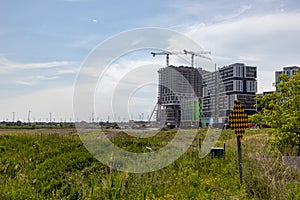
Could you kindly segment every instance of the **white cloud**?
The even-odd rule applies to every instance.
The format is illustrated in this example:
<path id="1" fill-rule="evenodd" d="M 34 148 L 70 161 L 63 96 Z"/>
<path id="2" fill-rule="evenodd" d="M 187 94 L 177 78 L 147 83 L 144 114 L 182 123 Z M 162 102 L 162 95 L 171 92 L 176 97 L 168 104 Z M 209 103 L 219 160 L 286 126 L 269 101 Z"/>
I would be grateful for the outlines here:
<path id="1" fill-rule="evenodd" d="M 21 80 L 17 80 L 16 82 L 17 84 L 26 85 L 30 86 L 39 84 L 41 81 L 45 81 L 54 80 L 59 78 L 59 76 L 46 76 L 38 75 L 36 76 L 25 77 Z"/>
<path id="2" fill-rule="evenodd" d="M 29 86 L 33 84 L 31 81 L 17 80 L 16 83 L 20 85 L 25 85 Z"/>
<path id="3" fill-rule="evenodd" d="M 245 13 L 246 11 L 252 8 L 252 6 L 250 5 L 244 5 L 239 8 L 241 9 L 238 9 L 238 10 L 227 15 L 218 15 L 214 17 L 216 19 L 214 20 L 220 21 L 224 21 L 233 19 L 238 17 Z"/>
<path id="4" fill-rule="evenodd" d="M 149 83 L 156 84 L 158 76 L 157 71 L 159 68 L 164 67 L 165 61 L 165 57 L 163 56 L 153 58 L 148 49 L 145 54 L 138 51 L 131 54 L 127 54 L 119 58 L 112 63 L 105 69 L 100 65 L 101 61 L 99 59 L 103 60 L 101 57 L 97 56 L 89 62 L 84 65 L 85 68 L 80 70 L 80 75 L 78 76 L 75 94 L 76 97 L 75 102 L 76 113 L 87 121 L 93 111 L 98 118 L 106 120 L 109 114 L 111 120 L 115 117 L 120 117 L 121 120 L 131 118 L 130 114 L 137 119 L 138 113 L 144 113 L 146 119 L 146 114 L 149 114 L 149 108 L 153 109 L 153 100 L 156 101 L 157 95 L 156 87 L 154 87 L 154 92 L 152 91 L 143 98 L 134 98 L 134 101 L 129 101 L 130 98 L 141 93 L 133 93 L 137 90 L 142 92 L 141 87 L 144 88 L 144 85 L 148 85 Z M 87 104 L 92 105 L 94 102 L 94 110 L 90 107 L 86 107 Z M 103 73 L 100 74 L 102 69 Z M 146 102 L 145 99 L 149 99 Z"/>
<path id="5" fill-rule="evenodd" d="M 299 38 L 300 32 L 300 13 L 296 12 L 289 13 L 278 13 L 265 15 L 245 17 L 237 20 L 221 22 L 209 25 L 197 24 L 187 27 L 184 33 L 195 40 L 206 49 L 212 52 L 212 56 L 219 67 L 220 66 L 226 65 L 237 62 L 243 62 L 248 65 L 253 65 L 258 67 L 258 71 L 266 71 L 275 73 L 276 70 L 280 70 L 283 66 L 292 63 L 300 63 L 299 59 L 300 49 L 299 50 L 300 42 Z M 270 78 L 260 79 L 258 81 L 269 86 L 265 87 L 260 84 L 259 91 L 265 88 L 269 90 L 275 80 Z"/>
<path id="6" fill-rule="evenodd" d="M 57 61 L 45 62 L 27 63 L 20 63 L 7 59 L 4 55 L 0 55 L 0 74 L 3 73 L 7 73 L 11 72 L 15 70 L 21 70 L 38 69 L 42 69 L 57 68 L 62 67 L 77 66 L 78 64 L 78 62 L 70 61 Z"/>
<path id="7" fill-rule="evenodd" d="M 175 11 L 175 13 L 178 13 L 178 15 L 186 14 L 193 15 L 197 15 L 203 11 L 207 9 L 207 8 L 208 7 L 203 4 L 196 1 L 197 2 L 185 1 L 180 1 L 176 0 L 178 1 L 173 1 L 167 5 L 171 8 L 171 9 Z"/>
<path id="8" fill-rule="evenodd" d="M 235 21 L 218 23 L 206 26 L 197 26 L 197 24 L 191 27 L 187 27 L 186 34 L 207 48 L 212 51 L 213 55 L 225 57 L 231 57 L 236 60 L 243 58 L 255 58 L 255 60 L 262 60 L 265 62 L 283 61 L 284 59 L 288 60 L 291 56 L 295 58 L 300 53 L 293 47 L 299 46 L 300 40 L 299 42 L 300 27 L 297 25 L 300 24 L 300 13 L 286 13 L 282 14 L 275 14 L 263 16 L 256 16 L 240 19 Z"/>
<path id="9" fill-rule="evenodd" d="M 86 48 L 90 50 L 91 49 L 92 49 L 101 42 L 99 39 L 99 35 L 88 35 L 78 38 L 73 39 L 73 41 L 66 44 L 67 46 L 71 47 L 75 47 Z M 93 20 L 92 21 L 93 23 Z"/>
<path id="10" fill-rule="evenodd" d="M 102 119 L 106 119 L 106 115 L 110 115 L 110 120 L 115 115 L 127 120 L 133 117 L 138 120 L 138 114 L 144 113 L 145 115 L 144 119 L 146 119 L 146 115 L 150 114 L 149 110 L 153 109 L 153 104 L 156 100 L 157 92 L 156 88 L 153 90 L 145 92 L 145 88 L 149 89 L 149 85 L 157 84 L 158 80 L 157 81 L 158 76 L 157 71 L 159 68 L 164 67 L 165 58 L 153 59 L 149 52 L 149 57 L 143 59 L 133 60 L 125 58 L 121 58 L 118 62 L 112 64 L 103 75 L 97 85 L 95 96 L 95 109 Z M 142 93 L 147 95 L 141 98 L 136 96 Z"/>
<path id="11" fill-rule="evenodd" d="M 55 73 L 58 75 L 62 75 L 71 74 L 78 74 L 78 73 L 80 69 L 81 68 L 68 68 L 70 69 L 65 69 L 59 70 Z"/>

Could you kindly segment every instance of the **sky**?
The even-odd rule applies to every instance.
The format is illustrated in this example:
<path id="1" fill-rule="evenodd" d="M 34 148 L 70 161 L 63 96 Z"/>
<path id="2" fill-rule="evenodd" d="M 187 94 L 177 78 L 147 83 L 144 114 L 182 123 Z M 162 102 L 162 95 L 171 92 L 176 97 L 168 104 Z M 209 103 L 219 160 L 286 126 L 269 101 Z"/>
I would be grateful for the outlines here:
<path id="1" fill-rule="evenodd" d="M 47 0 L 41 1 L 35 0 L 19 1 L 12 0 L 0 2 L 0 121 L 6 120 L 11 121 L 15 112 L 15 120 L 27 121 L 30 110 L 30 121 L 49 121 L 51 112 L 52 121 L 91 120 L 93 115 L 95 120 L 111 120 L 146 119 L 151 113 L 157 97 L 156 84 L 145 86 L 135 90 L 128 101 L 129 107 L 128 115 L 107 111 L 101 108 L 88 116 L 74 116 L 73 107 L 73 100 L 74 90 L 78 75 L 82 66 L 97 46 L 110 38 L 129 30 L 151 27 L 161 28 L 175 31 L 194 40 L 204 49 L 212 52 L 211 57 L 219 68 L 239 61 L 251 66 L 257 66 L 258 74 L 258 92 L 274 90 L 273 83 L 276 70 L 288 65 L 300 65 L 299 57 L 300 53 L 300 2 L 279 0 L 241 1 L 213 0 L 209 1 L 177 0 L 167 1 L 136 1 L 56 0 Z M 148 51 L 144 50 L 121 58 L 113 63 L 108 74 L 125 77 L 129 70 L 134 70 L 129 66 L 153 64 L 163 66 L 165 61 L 162 57 L 153 58 Z M 95 93 L 96 102 L 101 101 L 111 102 L 110 93 L 117 84 L 104 87 L 99 83 Z M 179 57 L 172 57 L 170 62 L 176 64 L 180 63 Z M 154 81 L 158 70 L 154 67 L 151 75 Z M 110 78 L 107 82 L 116 83 L 121 79 Z M 196 64 L 201 63 L 195 59 Z"/>

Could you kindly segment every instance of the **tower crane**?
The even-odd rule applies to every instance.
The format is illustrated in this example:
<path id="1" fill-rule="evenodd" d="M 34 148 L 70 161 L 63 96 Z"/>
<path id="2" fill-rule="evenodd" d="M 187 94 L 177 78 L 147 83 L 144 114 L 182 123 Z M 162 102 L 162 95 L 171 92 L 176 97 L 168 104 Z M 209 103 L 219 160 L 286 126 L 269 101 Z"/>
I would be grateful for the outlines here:
<path id="1" fill-rule="evenodd" d="M 183 50 L 185 55 L 190 54 L 191 54 L 191 67 L 194 67 L 194 56 L 196 56 L 207 59 L 207 60 L 211 60 L 211 58 L 206 56 L 201 55 L 204 54 L 211 54 L 211 52 L 209 51 L 205 51 L 197 52 L 189 51 L 185 49 Z"/>
<path id="2" fill-rule="evenodd" d="M 164 51 L 160 52 L 151 52 L 151 53 L 153 56 L 154 57 L 157 55 L 166 55 L 166 67 L 170 66 L 169 65 L 169 55 L 175 55 L 184 54 L 181 52 L 173 52 L 167 51 Z"/>

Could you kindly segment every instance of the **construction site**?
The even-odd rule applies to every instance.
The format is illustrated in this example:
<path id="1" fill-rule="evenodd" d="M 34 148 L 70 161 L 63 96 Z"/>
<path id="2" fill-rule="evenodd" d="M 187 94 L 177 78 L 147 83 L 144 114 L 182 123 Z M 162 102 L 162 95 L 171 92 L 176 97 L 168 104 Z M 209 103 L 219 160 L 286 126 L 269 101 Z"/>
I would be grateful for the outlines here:
<path id="1" fill-rule="evenodd" d="M 184 50 L 181 52 L 172 52 L 168 51 L 156 52 L 150 52 L 154 56 L 160 55 L 166 57 L 166 66 L 158 70 L 158 92 L 157 103 L 151 117 L 155 114 L 156 122 L 160 127 L 175 128 L 195 128 L 209 126 L 209 125 L 226 124 L 235 99 L 240 99 L 244 107 L 247 114 L 252 114 L 256 112 L 254 99 L 257 89 L 257 71 L 256 67 L 250 66 L 246 66 L 242 63 L 237 63 L 227 66 L 217 68 L 215 63 L 215 71 L 202 70 L 204 66 L 194 66 L 194 57 L 196 56 L 202 59 L 211 60 L 207 55 L 212 53 L 207 51 L 196 52 Z M 179 55 L 181 54 L 191 55 L 190 66 L 175 66 L 169 64 L 169 55 Z"/>

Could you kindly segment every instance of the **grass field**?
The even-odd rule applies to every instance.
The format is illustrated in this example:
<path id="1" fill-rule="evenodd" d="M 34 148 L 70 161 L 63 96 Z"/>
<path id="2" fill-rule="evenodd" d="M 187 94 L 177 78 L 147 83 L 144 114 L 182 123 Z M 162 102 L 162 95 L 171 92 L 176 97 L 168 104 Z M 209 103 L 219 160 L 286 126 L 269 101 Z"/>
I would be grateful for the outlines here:
<path id="1" fill-rule="evenodd" d="M 86 149 L 74 129 L 64 129 L 10 130 L 2 129 L 0 133 L 0 199 L 300 199 L 300 176 L 298 172 L 281 164 L 281 155 L 275 151 L 271 151 L 266 142 L 269 136 L 265 130 L 253 131 L 247 131 L 242 143 L 243 155 L 244 182 L 241 186 L 239 181 L 236 146 L 236 140 L 233 132 L 229 130 L 223 131 L 216 146 L 222 146 L 226 142 L 226 153 L 225 158 L 218 158 L 212 159 L 208 156 L 203 159 L 198 158 L 198 139 L 203 139 L 205 135 L 205 130 L 199 130 L 197 137 L 188 151 L 172 164 L 162 169 L 153 172 L 137 174 L 128 173 L 114 170 L 96 160 Z M 119 130 L 105 133 L 115 135 L 111 139 L 115 144 L 133 152 L 144 152 L 147 145 L 154 149 L 161 147 L 171 140 L 175 132 L 169 131 L 161 132 L 156 136 L 150 139 L 129 137 Z"/>

